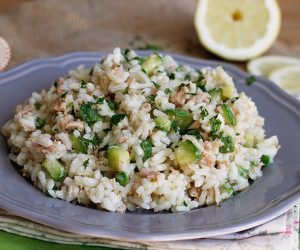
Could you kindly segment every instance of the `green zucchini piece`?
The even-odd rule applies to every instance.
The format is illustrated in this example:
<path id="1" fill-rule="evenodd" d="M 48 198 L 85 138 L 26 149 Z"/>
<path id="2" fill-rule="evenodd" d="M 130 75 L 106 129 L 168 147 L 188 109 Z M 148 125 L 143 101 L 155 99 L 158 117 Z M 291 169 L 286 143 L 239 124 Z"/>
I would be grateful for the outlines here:
<path id="1" fill-rule="evenodd" d="M 47 172 L 55 181 L 59 181 L 68 174 L 64 167 L 58 160 L 54 159 L 45 159 L 42 163 L 43 168 L 47 171 Z"/>
<path id="2" fill-rule="evenodd" d="M 174 151 L 176 159 L 179 165 L 182 166 L 189 165 L 201 159 L 201 154 L 199 149 L 189 140 L 184 140 L 186 141 L 181 142 L 178 147 Z"/>

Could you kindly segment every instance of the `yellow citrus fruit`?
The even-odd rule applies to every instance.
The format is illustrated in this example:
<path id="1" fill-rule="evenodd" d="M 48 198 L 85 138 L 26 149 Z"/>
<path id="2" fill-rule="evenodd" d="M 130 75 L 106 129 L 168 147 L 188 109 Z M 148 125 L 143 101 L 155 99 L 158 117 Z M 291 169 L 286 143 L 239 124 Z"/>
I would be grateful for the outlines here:
<path id="1" fill-rule="evenodd" d="M 276 0 L 198 0 L 194 18 L 194 23 L 199 39 L 203 46 L 213 53 L 225 59 L 238 61 L 242 61 L 250 59 L 260 55 L 270 48 L 275 41 L 279 33 L 281 25 L 281 14 L 280 9 Z"/>

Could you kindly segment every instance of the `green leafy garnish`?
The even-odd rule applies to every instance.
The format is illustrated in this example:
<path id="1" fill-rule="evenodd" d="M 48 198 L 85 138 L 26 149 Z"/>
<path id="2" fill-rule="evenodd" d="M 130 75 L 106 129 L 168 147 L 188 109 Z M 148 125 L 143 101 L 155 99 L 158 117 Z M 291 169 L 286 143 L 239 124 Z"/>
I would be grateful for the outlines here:
<path id="1" fill-rule="evenodd" d="M 87 144 L 92 144 L 93 148 L 94 148 L 98 147 L 100 143 L 99 138 L 95 135 L 92 139 L 88 139 L 80 136 L 78 138 L 81 142 L 87 146 L 89 145 Z"/>
<path id="2" fill-rule="evenodd" d="M 124 114 L 115 114 L 117 115 L 113 115 L 111 118 L 111 122 L 112 124 L 117 126 L 119 122 L 123 120 L 124 119 L 126 115 Z"/>
<path id="3" fill-rule="evenodd" d="M 177 122 L 175 119 L 173 122 L 172 120 L 171 126 L 172 130 L 176 133 L 179 131 L 179 127 Z"/>
<path id="4" fill-rule="evenodd" d="M 129 181 L 129 179 L 126 173 L 122 171 L 118 173 L 117 173 L 115 177 L 116 181 L 122 186 L 123 186 L 123 187 L 127 185 Z"/>
<path id="5" fill-rule="evenodd" d="M 238 169 L 238 171 L 239 175 L 243 177 L 244 178 L 248 179 L 249 175 L 248 177 L 248 171 L 243 168 L 244 167 L 239 166 Z"/>
<path id="6" fill-rule="evenodd" d="M 227 135 L 228 136 L 222 136 L 221 139 L 221 141 L 225 144 L 219 148 L 219 152 L 222 153 L 228 153 L 233 152 L 235 148 L 234 145 L 233 140 L 231 136 Z"/>
<path id="7" fill-rule="evenodd" d="M 146 99 L 148 102 L 153 103 L 156 96 L 154 95 L 150 95 L 146 97 Z"/>
<path id="8" fill-rule="evenodd" d="M 87 84 L 83 79 L 81 82 L 81 88 L 86 88 Z"/>
<path id="9" fill-rule="evenodd" d="M 46 119 L 45 118 L 37 117 L 35 120 L 35 126 L 37 129 L 41 129 L 45 126 L 46 122 Z"/>
<path id="10" fill-rule="evenodd" d="M 144 162 L 149 158 L 152 156 L 152 149 L 153 145 L 151 141 L 149 140 L 142 140 L 141 144 L 140 145 L 144 152 L 144 156 L 142 158 L 143 162 Z"/>
<path id="11" fill-rule="evenodd" d="M 168 76 L 170 80 L 174 80 L 176 77 L 175 73 L 169 73 Z"/>
<path id="12" fill-rule="evenodd" d="M 262 155 L 261 157 L 261 161 L 265 167 L 266 166 L 269 165 L 271 163 L 271 159 L 270 156 L 266 155 Z"/>
<path id="13" fill-rule="evenodd" d="M 160 85 L 153 81 L 151 81 L 157 90 L 158 89 L 160 88 Z"/>
<path id="14" fill-rule="evenodd" d="M 170 120 L 174 120 L 176 121 L 181 133 L 183 133 L 193 122 L 193 117 L 187 111 L 179 109 L 170 109 L 165 111 L 165 113 L 169 116 Z"/>
<path id="15" fill-rule="evenodd" d="M 217 138 L 218 137 L 217 133 L 220 129 L 222 122 L 218 119 L 218 115 L 213 116 L 215 117 L 210 118 L 209 123 L 210 121 L 211 131 L 211 135 L 213 139 Z"/>
<path id="16" fill-rule="evenodd" d="M 186 207 L 189 205 L 185 202 L 187 201 L 183 201 L 183 205 Z"/>
<path id="17" fill-rule="evenodd" d="M 172 90 L 168 88 L 166 88 L 164 92 L 166 93 L 164 94 L 168 94 L 167 95 L 172 93 Z"/>
<path id="18" fill-rule="evenodd" d="M 207 117 L 209 113 L 208 112 L 206 108 L 203 107 L 205 106 L 201 106 L 200 109 L 201 111 L 200 116 L 202 120 L 206 117 Z"/>
<path id="19" fill-rule="evenodd" d="M 38 110 L 40 109 L 41 105 L 41 104 L 37 102 L 37 103 L 34 104 L 35 109 Z"/>
<path id="20" fill-rule="evenodd" d="M 93 95 L 94 101 L 95 99 L 95 104 L 103 104 L 103 103 L 105 99 L 104 97 L 98 97 L 95 95 Z"/>
<path id="21" fill-rule="evenodd" d="M 109 107 L 112 111 L 116 111 L 117 107 L 117 104 L 115 103 L 111 100 L 106 100 L 106 102 L 107 102 Z"/>
<path id="22" fill-rule="evenodd" d="M 246 79 L 246 84 L 249 86 L 253 84 L 256 80 L 256 77 L 252 75 L 250 76 Z"/>
<path id="23" fill-rule="evenodd" d="M 189 73 L 187 73 L 184 78 L 184 80 L 190 81 L 191 79 L 191 74 Z"/>
<path id="24" fill-rule="evenodd" d="M 97 111 L 97 110 L 92 108 L 92 103 L 88 102 L 89 103 L 82 103 L 79 113 L 81 118 L 86 121 L 89 125 L 92 125 L 97 122 L 101 120 L 102 120 L 102 116 L 99 115 Z"/>
<path id="25" fill-rule="evenodd" d="M 190 129 L 186 131 L 185 132 L 186 135 L 190 135 L 195 136 L 198 140 L 202 139 L 202 137 L 199 131 L 198 131 L 194 129 Z"/>
<path id="26" fill-rule="evenodd" d="M 83 164 L 83 165 L 86 170 L 86 166 L 87 167 L 89 163 L 89 159 L 88 159 L 84 161 Z"/>
<path id="27" fill-rule="evenodd" d="M 90 72 L 89 73 L 89 74 L 91 77 L 94 71 L 94 68 L 91 68 Z"/>

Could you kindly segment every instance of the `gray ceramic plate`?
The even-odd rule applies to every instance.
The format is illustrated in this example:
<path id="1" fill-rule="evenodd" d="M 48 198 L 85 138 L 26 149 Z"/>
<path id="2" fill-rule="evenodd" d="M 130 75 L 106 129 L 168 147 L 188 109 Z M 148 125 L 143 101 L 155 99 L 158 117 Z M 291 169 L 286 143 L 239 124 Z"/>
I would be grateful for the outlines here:
<path id="1" fill-rule="evenodd" d="M 230 65 L 217 62 L 199 60 L 176 55 L 172 56 L 182 64 L 188 64 L 196 68 L 203 66 L 215 66 L 221 64 L 232 75 L 239 91 L 245 91 L 257 104 L 260 114 L 265 117 L 267 135 L 278 135 L 280 143 L 282 147 L 273 164 L 263 170 L 263 177 L 255 181 L 250 187 L 231 199 L 224 202 L 219 206 L 214 206 L 197 209 L 189 212 L 174 213 L 127 213 L 123 214 L 100 211 L 68 203 L 61 200 L 50 198 L 35 188 L 18 174 L 14 166 L 7 157 L 8 149 L 4 140 L 0 135 L 0 207 L 23 217 L 60 229 L 76 233 L 93 236 L 132 240 L 175 240 L 214 236 L 244 230 L 270 220 L 284 212 L 300 200 L 300 103 L 289 96 L 272 83 L 260 78 L 250 87 L 245 84 L 247 74 Z M 28 62 L 16 68 L 4 73 L 0 73 L 0 127 L 11 117 L 14 107 L 28 97 L 34 91 L 39 91 L 43 88 L 48 88 L 55 79 L 81 64 L 91 66 L 107 53 L 82 52 L 69 54 L 59 57 Z M 147 52 L 140 52 L 140 54 L 147 54 Z"/>

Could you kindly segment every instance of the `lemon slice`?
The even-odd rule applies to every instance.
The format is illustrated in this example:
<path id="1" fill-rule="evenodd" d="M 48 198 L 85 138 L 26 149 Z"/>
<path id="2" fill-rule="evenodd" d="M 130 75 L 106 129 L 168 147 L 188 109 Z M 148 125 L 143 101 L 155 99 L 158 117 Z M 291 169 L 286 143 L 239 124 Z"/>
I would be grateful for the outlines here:
<path id="1" fill-rule="evenodd" d="M 282 56 L 266 56 L 255 59 L 254 59 L 248 62 L 247 66 L 247 70 L 252 74 L 261 76 L 268 77 L 272 71 L 276 70 L 283 67 L 300 64 L 300 59 Z"/>
<path id="2" fill-rule="evenodd" d="M 296 66 L 291 66 L 280 68 L 274 71 L 270 74 L 269 79 L 271 80 L 288 92 L 288 93 L 299 96 L 300 94 L 300 65 L 294 65 Z"/>
<path id="3" fill-rule="evenodd" d="M 269 49 L 276 39 L 279 33 L 281 24 L 281 15 L 279 7 L 276 0 L 199 0 L 196 9 L 194 20 L 194 24 L 200 41 L 206 49 L 219 56 L 226 59 L 238 61 L 242 61 L 257 57 Z"/>

